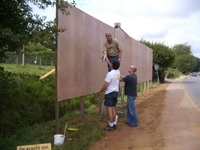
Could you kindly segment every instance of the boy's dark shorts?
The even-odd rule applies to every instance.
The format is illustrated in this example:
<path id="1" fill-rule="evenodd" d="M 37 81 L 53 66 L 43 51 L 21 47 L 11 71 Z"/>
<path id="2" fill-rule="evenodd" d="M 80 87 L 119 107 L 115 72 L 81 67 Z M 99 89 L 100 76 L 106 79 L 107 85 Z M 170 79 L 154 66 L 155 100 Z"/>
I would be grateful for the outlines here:
<path id="1" fill-rule="evenodd" d="M 106 94 L 105 97 L 104 105 L 107 106 L 111 106 L 109 107 L 116 106 L 117 102 L 118 94 L 118 92 L 113 92 Z"/>

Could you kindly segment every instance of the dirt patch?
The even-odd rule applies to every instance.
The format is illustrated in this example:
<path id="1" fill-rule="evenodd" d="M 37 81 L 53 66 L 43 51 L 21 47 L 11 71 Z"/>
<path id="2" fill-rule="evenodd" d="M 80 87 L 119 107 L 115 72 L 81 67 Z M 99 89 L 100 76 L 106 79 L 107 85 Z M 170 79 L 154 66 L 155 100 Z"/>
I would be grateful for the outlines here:
<path id="1" fill-rule="evenodd" d="M 144 149 L 142 150 L 161 149 L 165 146 L 165 142 L 163 136 L 164 132 L 161 123 L 163 111 L 165 107 L 165 102 L 164 102 L 166 90 L 168 83 L 166 83 L 161 85 L 154 89 L 152 89 L 147 92 L 141 96 L 137 98 L 136 103 L 136 107 L 138 115 L 139 125 L 138 127 L 134 127 L 132 128 L 123 123 L 125 120 L 125 116 L 123 115 L 119 115 L 118 124 L 118 125 L 117 129 L 113 132 L 106 131 L 106 136 L 91 145 L 90 150 L 134 150 L 139 150 Z M 107 125 L 107 118 L 103 118 L 103 120 L 102 127 Z"/>
<path id="2" fill-rule="evenodd" d="M 155 88 L 150 90 L 146 93 L 139 97 L 136 101 L 136 107 L 138 115 L 139 125 L 140 126 L 132 128 L 122 123 L 126 120 L 124 115 L 119 116 L 117 129 L 113 132 L 105 131 L 106 136 L 91 145 L 90 150 L 200 150 L 200 109 L 184 88 L 182 83 L 184 78 L 185 77 L 181 77 L 174 80 L 167 79 L 168 83 L 162 84 Z M 107 126 L 107 118 L 104 118 L 102 122 L 102 127 Z"/>

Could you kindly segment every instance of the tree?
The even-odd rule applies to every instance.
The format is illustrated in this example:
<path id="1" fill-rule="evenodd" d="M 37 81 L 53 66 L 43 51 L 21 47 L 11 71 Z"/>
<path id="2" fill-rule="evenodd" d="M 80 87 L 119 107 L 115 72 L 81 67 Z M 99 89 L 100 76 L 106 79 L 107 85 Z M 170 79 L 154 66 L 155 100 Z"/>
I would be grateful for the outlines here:
<path id="1" fill-rule="evenodd" d="M 26 50 L 24 51 L 29 52 L 39 52 L 44 51 L 48 51 L 51 50 L 45 47 L 40 43 L 30 43 L 26 46 Z"/>
<path id="2" fill-rule="evenodd" d="M 48 21 L 45 26 L 45 28 L 36 30 L 33 33 L 33 37 L 35 38 L 33 38 L 28 42 L 35 43 L 40 43 L 45 47 L 54 51 L 55 51 L 56 45 L 56 31 L 57 33 L 56 25 L 56 21 Z"/>
<path id="3" fill-rule="evenodd" d="M 174 62 L 175 56 L 173 52 L 168 46 L 164 45 L 164 43 L 156 43 L 158 42 L 154 43 L 153 42 L 151 43 L 149 42 L 144 40 L 140 40 L 140 42 L 141 42 L 152 49 L 153 49 L 153 64 L 157 64 L 159 65 L 159 69 L 160 75 L 159 73 L 160 79 L 161 80 L 159 81 L 164 82 L 165 75 L 165 71 L 167 68 L 172 66 Z M 153 78 L 156 79 L 155 73 L 154 75 L 153 73 Z"/>
<path id="4" fill-rule="evenodd" d="M 196 65 L 192 71 L 193 72 L 199 72 L 200 70 L 200 59 L 198 57 L 194 57 L 194 58 L 196 61 L 197 62 Z"/>
<path id="5" fill-rule="evenodd" d="M 185 74 L 190 73 L 188 72 L 192 72 L 192 69 L 193 71 L 196 64 L 196 60 L 192 57 L 194 56 L 190 55 L 182 54 L 184 55 L 177 55 L 175 59 L 175 63 L 174 64 L 179 71 Z"/>
<path id="6" fill-rule="evenodd" d="M 36 35 L 34 31 L 43 31 L 45 27 L 45 17 L 41 17 L 37 14 L 33 14 L 32 9 L 29 4 L 31 4 L 35 5 L 42 9 L 44 9 L 48 7 L 49 6 L 55 6 L 57 1 L 59 1 L 59 3 L 58 7 L 63 13 L 68 14 L 67 8 L 70 6 L 68 3 L 63 0 L 1 0 L 0 7 L 1 24 L 0 25 L 0 61 L 5 55 L 5 51 L 16 51 L 20 49 L 22 49 L 23 45 L 25 45 Z M 73 1 L 72 5 L 75 5 L 75 1 Z"/>
<path id="7" fill-rule="evenodd" d="M 0 14 L 1 18 L 0 31 L 1 35 L 0 40 L 0 60 L 4 55 L 5 51 L 9 50 L 10 51 L 14 51 L 18 50 L 22 48 L 23 44 L 27 43 L 30 38 L 31 40 L 31 34 L 32 32 L 36 27 L 39 28 L 43 27 L 43 22 L 46 18 L 42 18 L 37 15 L 33 15 L 32 12 L 32 8 L 29 6 L 28 1 L 24 0 L 2 0 L 0 4 Z M 42 5 L 38 3 L 38 4 L 41 8 Z"/>
<path id="8" fill-rule="evenodd" d="M 185 74 L 193 71 L 198 64 L 198 63 L 194 56 L 192 55 L 191 50 L 191 46 L 185 43 L 186 44 L 178 44 L 174 46 L 173 47 L 172 49 L 175 54 L 175 58 L 174 67 L 178 69 L 180 71 Z"/>
<path id="9" fill-rule="evenodd" d="M 174 46 L 173 47 L 172 49 L 175 53 L 175 55 L 191 55 L 192 54 L 191 51 L 191 46 L 186 44 L 187 43 L 183 44 L 178 44 Z"/>

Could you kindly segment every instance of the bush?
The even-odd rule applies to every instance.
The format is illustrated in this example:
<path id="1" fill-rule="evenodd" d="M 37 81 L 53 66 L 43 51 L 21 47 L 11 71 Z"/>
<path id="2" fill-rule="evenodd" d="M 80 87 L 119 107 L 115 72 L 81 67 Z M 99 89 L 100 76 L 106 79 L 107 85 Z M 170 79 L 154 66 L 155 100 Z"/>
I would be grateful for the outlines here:
<path id="1" fill-rule="evenodd" d="M 53 74 L 42 80 L 38 80 L 39 76 L 35 75 L 25 74 L 24 73 L 18 74 L 6 72 L 1 67 L 0 72 L 0 97 L 4 98 L 0 100 L 0 104 L 1 110 L 0 121 L 1 133 L 1 137 L 9 136 L 10 135 L 17 130 L 26 126 L 31 126 L 37 123 L 53 120 L 55 119 L 55 76 Z M 66 111 L 80 110 L 80 97 L 71 99 L 59 102 L 59 116 L 61 117 L 66 114 Z M 89 108 L 92 103 L 97 104 L 97 97 L 94 95 L 85 96 L 85 108 Z"/>
<path id="2" fill-rule="evenodd" d="M 167 77 L 168 78 L 173 78 L 171 79 L 175 78 L 180 77 L 178 76 L 183 75 L 179 70 L 172 68 L 168 68 L 167 73 L 166 71 Z"/>

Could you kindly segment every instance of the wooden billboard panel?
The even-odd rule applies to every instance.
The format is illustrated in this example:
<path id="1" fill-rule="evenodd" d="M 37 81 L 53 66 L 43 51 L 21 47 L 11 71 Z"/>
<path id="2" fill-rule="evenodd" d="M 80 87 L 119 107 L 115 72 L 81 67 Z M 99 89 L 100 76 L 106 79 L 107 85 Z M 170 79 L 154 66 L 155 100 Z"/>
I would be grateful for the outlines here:
<path id="1" fill-rule="evenodd" d="M 75 81 L 83 81 L 84 77 L 82 75 L 83 70 L 84 72 L 83 64 L 84 60 L 83 55 L 84 57 L 84 40 L 78 37 L 83 37 L 83 32 L 82 28 L 76 28 L 76 26 L 74 26 L 74 22 L 78 23 L 82 23 L 83 17 L 83 16 L 78 15 L 77 12 L 74 12 L 74 15 L 76 15 L 76 18 L 74 18 L 70 17 L 70 21 L 68 15 L 66 18 L 59 22 L 60 27 L 67 28 L 67 31 L 58 34 L 58 41 L 57 62 L 57 89 L 58 99 L 64 99 L 70 97 L 74 97 L 75 93 L 75 91 L 80 94 L 84 92 L 83 91 L 81 84 L 83 84 Z"/>
<path id="2" fill-rule="evenodd" d="M 122 55 L 120 67 L 120 71 L 123 76 L 128 74 L 128 70 L 129 66 L 133 63 L 133 57 L 134 57 L 131 48 L 132 50 L 132 38 L 124 33 L 124 32 L 119 29 L 116 29 L 114 35 L 115 38 L 120 42 L 122 49 Z"/>
<path id="3" fill-rule="evenodd" d="M 91 16 L 76 8 L 73 7 L 69 9 L 70 15 L 65 15 L 60 12 L 58 14 L 58 24 L 59 28 L 64 28 L 68 29 L 65 32 L 59 33 L 58 38 L 57 61 L 56 69 L 57 85 L 57 100 L 60 101 L 72 98 L 86 95 L 98 92 L 102 86 L 107 72 L 107 64 L 101 60 L 103 48 L 103 44 L 106 39 L 104 34 L 108 32 L 112 34 L 114 38 L 118 39 L 120 42 L 123 50 L 121 66 L 120 67 L 120 71 L 122 75 L 128 75 L 128 68 L 131 64 L 135 64 L 137 66 L 138 70 L 139 81 L 151 80 L 152 74 L 151 67 L 152 63 L 146 61 L 152 61 L 151 56 L 152 58 L 152 50 L 147 48 L 146 46 L 133 39 L 122 31 L 122 30 L 114 28 L 98 20 Z"/>

